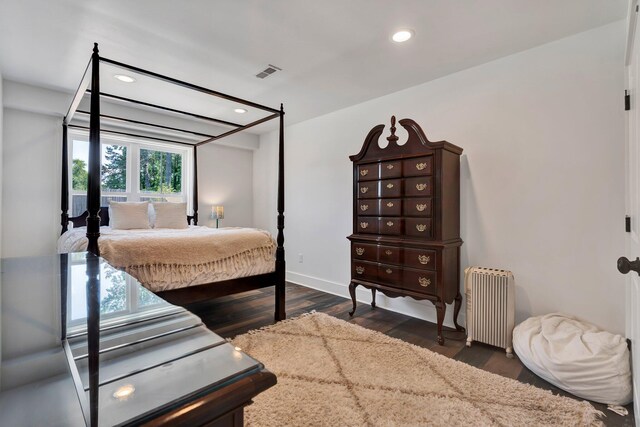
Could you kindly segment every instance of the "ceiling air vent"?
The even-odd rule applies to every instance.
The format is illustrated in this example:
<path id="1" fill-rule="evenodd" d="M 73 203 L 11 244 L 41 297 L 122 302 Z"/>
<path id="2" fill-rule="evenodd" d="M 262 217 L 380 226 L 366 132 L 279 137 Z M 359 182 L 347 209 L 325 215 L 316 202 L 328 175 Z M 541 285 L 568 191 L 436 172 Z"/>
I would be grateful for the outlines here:
<path id="1" fill-rule="evenodd" d="M 282 69 L 278 67 L 271 64 L 269 64 L 267 68 L 266 68 L 256 75 L 257 78 L 263 79 L 269 76 L 277 71 L 282 71 Z"/>

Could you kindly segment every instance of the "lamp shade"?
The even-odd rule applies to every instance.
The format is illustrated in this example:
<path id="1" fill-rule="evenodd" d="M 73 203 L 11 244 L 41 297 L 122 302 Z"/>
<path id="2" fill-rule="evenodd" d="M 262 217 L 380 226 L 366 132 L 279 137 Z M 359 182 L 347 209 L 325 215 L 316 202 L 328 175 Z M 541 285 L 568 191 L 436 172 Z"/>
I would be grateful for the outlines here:
<path id="1" fill-rule="evenodd" d="M 211 219 L 224 219 L 224 208 L 221 204 L 217 206 L 212 206 L 211 215 Z"/>

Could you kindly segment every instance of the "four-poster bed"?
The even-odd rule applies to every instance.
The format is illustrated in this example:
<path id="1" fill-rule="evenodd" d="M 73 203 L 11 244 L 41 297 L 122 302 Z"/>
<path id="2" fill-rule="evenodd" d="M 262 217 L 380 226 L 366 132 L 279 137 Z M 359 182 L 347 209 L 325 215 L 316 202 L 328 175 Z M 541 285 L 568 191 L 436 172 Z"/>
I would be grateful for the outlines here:
<path id="1" fill-rule="evenodd" d="M 268 273 L 250 275 L 253 270 L 241 277 L 156 292 L 163 300 L 180 305 L 275 285 L 275 321 L 285 320 L 284 194 L 284 110 L 281 104 L 279 109 L 275 109 L 136 67 L 101 57 L 96 43 L 88 66 L 63 122 L 61 216 L 62 235 L 69 234 L 68 225 L 71 221 L 76 228 L 86 225 L 86 334 L 86 356 L 88 385 L 82 389 L 82 382 L 76 374 L 73 379 L 81 405 L 86 425 L 98 426 L 100 388 L 106 384 L 100 382 L 101 352 L 108 351 L 102 348 L 101 336 L 106 330 L 101 323 L 101 294 L 100 225 L 107 225 L 116 218 L 110 218 L 108 207 L 101 207 L 101 133 L 105 134 L 153 140 L 191 146 L 193 151 L 192 215 L 187 215 L 186 206 L 177 216 L 186 215 L 188 223 L 198 226 L 198 148 L 204 145 L 279 117 L 279 136 L 277 216 L 277 242 L 265 232 L 275 248 L 275 261 L 272 252 L 268 253 L 273 266 Z M 266 117 L 253 120 L 244 125 L 179 109 L 100 91 L 100 64 L 119 68 L 158 81 L 210 97 L 218 98 L 268 113 Z M 185 116 L 210 123 L 233 127 L 223 133 L 211 134 L 107 114 L 101 114 L 101 98 Z M 69 129 L 88 130 L 89 138 L 87 189 L 87 209 L 81 216 L 69 217 Z M 185 133 L 200 139 L 193 142 L 151 136 L 147 133 L 109 129 L 101 129 L 101 119 L 112 120 L 138 126 Z M 71 372 L 77 373 L 76 361 L 63 325 L 62 342 Z M 241 425 L 241 410 L 249 401 L 233 402 L 233 410 L 240 418 L 228 418 L 214 425 Z M 275 383 L 273 375 L 267 372 L 264 383 L 258 387 L 249 385 L 254 395 Z M 66 287 L 68 279 L 66 272 L 62 280 L 62 319 L 66 318 Z M 89 126 L 78 125 L 72 121 L 76 112 L 89 116 Z M 132 342 L 126 346 L 178 333 L 182 328 Z M 228 410 L 229 404 L 221 396 L 222 402 L 211 400 L 207 406 Z M 90 95 L 90 111 L 78 110 L 85 93 Z M 183 241 L 181 254 L 189 256 L 188 246 Z M 210 347 L 205 346 L 193 354 L 199 354 Z M 192 406 L 179 412 L 191 413 Z M 154 367 L 150 366 L 137 371 L 142 372 Z M 129 378 L 134 374 L 129 373 L 120 379 Z M 198 250 L 202 252 L 204 247 L 201 243 Z"/>
<path id="2" fill-rule="evenodd" d="M 278 214 L 275 259 L 275 270 L 269 273 L 157 292 L 164 300 L 181 305 L 264 287 L 275 286 L 275 321 L 285 319 L 285 264 L 284 241 L 284 112 L 282 104 L 279 109 L 272 108 L 116 61 L 101 57 L 95 44 L 91 60 L 63 123 L 61 221 L 62 233 L 67 232 L 69 221 L 77 228 L 86 225 L 87 251 L 99 255 L 100 225 L 110 225 L 108 207 L 101 206 L 101 134 L 150 139 L 193 147 L 193 177 L 192 214 L 187 216 L 188 224 L 198 225 L 198 148 L 202 146 L 279 117 L 278 198 L 277 203 Z M 101 63 L 210 96 L 222 99 L 268 113 L 268 115 L 244 125 L 225 120 L 114 94 L 101 92 L 100 85 L 100 67 Z M 87 200 L 87 211 L 76 217 L 69 217 L 69 162 L 68 129 L 89 130 L 89 142 Z M 101 114 L 100 107 L 101 98 L 168 113 L 174 115 L 181 115 L 214 124 L 233 128 L 217 135 L 142 121 L 109 114 Z M 101 119 L 110 120 L 140 126 L 187 133 L 200 139 L 193 142 L 152 136 L 127 130 L 101 129 Z M 89 126 L 83 126 L 72 122 L 76 113 L 89 116 Z M 90 111 L 78 110 L 84 94 L 90 94 Z"/>

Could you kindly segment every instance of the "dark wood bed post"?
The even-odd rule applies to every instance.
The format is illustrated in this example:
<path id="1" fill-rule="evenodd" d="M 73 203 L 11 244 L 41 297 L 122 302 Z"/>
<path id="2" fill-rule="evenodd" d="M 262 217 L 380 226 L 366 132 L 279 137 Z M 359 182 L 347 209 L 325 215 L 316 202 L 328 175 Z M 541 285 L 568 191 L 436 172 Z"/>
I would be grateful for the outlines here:
<path id="1" fill-rule="evenodd" d="M 197 167 L 198 163 L 197 158 L 197 146 L 194 145 L 193 150 L 193 165 L 194 163 L 193 171 L 194 169 L 193 176 L 193 225 L 197 225 L 198 221 L 198 176 Z"/>
<path id="2" fill-rule="evenodd" d="M 98 48 L 98 44 L 94 43 L 92 58 L 91 83 L 90 114 L 89 147 L 88 168 L 87 207 L 88 214 L 87 221 L 87 233 L 88 243 L 87 250 L 95 255 L 99 256 L 98 239 L 100 235 L 100 217 L 99 217 L 101 189 L 101 157 L 100 134 L 100 79 L 99 70 L 100 60 Z"/>
<path id="3" fill-rule="evenodd" d="M 61 201 L 61 223 L 62 229 L 61 234 L 65 233 L 68 229 L 69 215 L 68 216 L 69 201 L 68 160 L 68 133 L 67 124 L 63 122 L 62 151 L 62 170 Z"/>
<path id="4" fill-rule="evenodd" d="M 281 104 L 280 109 L 279 144 L 278 179 L 278 208 L 277 227 L 278 231 L 277 236 L 276 265 L 276 274 L 277 280 L 275 292 L 275 320 L 280 321 L 286 319 L 285 306 L 286 270 L 284 242 L 284 198 L 285 194 L 284 181 L 284 114 L 283 104 Z"/>
<path id="5" fill-rule="evenodd" d="M 100 321 L 100 261 L 98 257 L 88 252 L 86 259 L 86 272 L 87 276 L 86 293 L 87 317 L 87 336 L 89 379 L 89 405 L 90 427 L 98 427 L 99 399 L 99 381 Z"/>
<path id="6" fill-rule="evenodd" d="M 100 235 L 100 218 L 99 214 L 101 197 L 101 153 L 100 130 L 100 79 L 99 70 L 100 60 L 98 48 L 98 44 L 94 43 L 92 58 L 90 112 L 89 150 L 88 165 L 87 208 L 88 213 L 87 224 L 88 251 L 87 260 L 87 288 L 86 292 L 87 304 L 87 340 L 88 352 L 89 386 L 90 426 L 98 426 L 99 373 L 100 319 L 100 272 L 98 239 Z"/>

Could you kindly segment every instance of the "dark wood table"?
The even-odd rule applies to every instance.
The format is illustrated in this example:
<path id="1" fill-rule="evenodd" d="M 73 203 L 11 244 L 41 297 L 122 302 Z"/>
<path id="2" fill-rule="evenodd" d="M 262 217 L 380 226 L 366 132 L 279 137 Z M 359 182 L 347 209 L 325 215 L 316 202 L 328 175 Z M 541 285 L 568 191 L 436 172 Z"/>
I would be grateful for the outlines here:
<path id="1" fill-rule="evenodd" d="M 111 267 L 100 258 L 99 341 L 100 351 L 98 369 L 89 369 L 87 318 L 87 257 L 93 257 L 84 253 L 33 258 L 2 259 L 0 275 L 0 333 L 1 343 L 0 376 L 0 426 L 87 426 L 92 424 L 101 426 L 124 425 L 243 426 L 243 409 L 257 394 L 276 384 L 276 378 L 263 365 L 206 328 L 199 318 L 182 308 L 171 305 L 145 289 L 132 277 Z M 97 375 L 98 392 L 92 402 L 88 378 Z"/>

